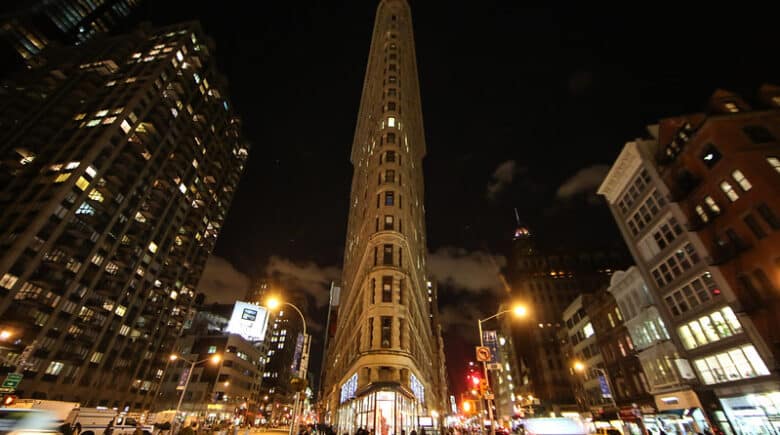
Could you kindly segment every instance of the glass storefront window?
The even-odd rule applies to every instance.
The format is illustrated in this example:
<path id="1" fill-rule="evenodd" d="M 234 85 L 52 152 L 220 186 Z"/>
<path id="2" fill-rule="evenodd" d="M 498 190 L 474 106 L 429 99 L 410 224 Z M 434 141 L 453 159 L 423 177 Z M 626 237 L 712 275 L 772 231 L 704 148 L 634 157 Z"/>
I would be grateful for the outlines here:
<path id="1" fill-rule="evenodd" d="M 708 356 L 702 359 L 695 360 L 694 363 L 699 373 L 700 377 L 705 384 L 721 383 L 741 379 L 746 379 L 770 374 L 768 369 L 756 350 L 753 345 L 747 345 L 739 348 L 735 348 L 715 355 Z"/>
<path id="2" fill-rule="evenodd" d="M 686 349 L 691 349 L 696 347 L 697 345 L 696 341 L 690 329 L 687 325 L 682 325 L 679 329 L 680 338 L 683 344 Z"/>
<path id="3" fill-rule="evenodd" d="M 726 321 L 731 328 L 736 334 L 742 331 L 742 327 L 733 310 L 729 307 L 725 307 L 721 311 Z"/>
<path id="4" fill-rule="evenodd" d="M 711 342 L 717 342 L 720 338 L 716 330 L 712 323 L 711 319 L 708 317 L 701 317 L 699 321 L 710 343 Z"/>
<path id="5" fill-rule="evenodd" d="M 697 322 L 692 322 L 688 324 L 691 329 L 696 340 L 699 346 L 707 343 L 706 336 L 702 330 L 701 325 Z"/>

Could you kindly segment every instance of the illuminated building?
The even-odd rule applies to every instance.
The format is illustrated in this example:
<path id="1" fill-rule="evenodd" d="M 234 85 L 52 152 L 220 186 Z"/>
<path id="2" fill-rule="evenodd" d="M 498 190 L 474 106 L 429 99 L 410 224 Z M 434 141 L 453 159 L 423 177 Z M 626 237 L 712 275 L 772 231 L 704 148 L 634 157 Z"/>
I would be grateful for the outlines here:
<path id="1" fill-rule="evenodd" d="M 45 48 L 53 43 L 68 45 L 78 45 L 98 35 L 104 34 L 115 28 L 131 14 L 132 10 L 140 4 L 141 0 L 99 0 L 89 1 L 67 0 L 37 0 L 32 2 L 28 2 L 21 8 L 9 14 L 0 17 L 0 58 L 7 66 L 19 59 L 29 66 L 39 66 L 46 61 L 45 57 L 37 57 Z"/>
<path id="2" fill-rule="evenodd" d="M 26 72 L 0 85 L 0 192 L 0 326 L 15 331 L 14 346 L 3 346 L 2 355 L 8 362 L 1 370 L 25 369 L 20 389 L 26 397 L 79 401 L 82 405 L 142 409 L 148 405 L 162 377 L 167 358 L 179 333 L 190 318 L 196 286 L 219 234 L 248 155 L 248 145 L 242 140 L 240 124 L 228 100 L 226 81 L 215 69 L 214 46 L 195 22 L 155 29 L 143 28 L 131 34 L 86 42 L 81 46 L 46 50 L 46 65 Z M 20 355 L 25 348 L 32 350 L 25 362 Z"/>
<path id="3" fill-rule="evenodd" d="M 426 287 L 426 239 L 424 213 L 422 160 L 426 152 L 424 139 L 410 8 L 405 0 L 382 0 L 378 7 L 351 156 L 354 169 L 345 254 L 335 335 L 329 344 L 324 385 L 327 417 L 338 433 L 354 433 L 358 426 L 381 433 L 409 432 L 417 427 L 417 416 L 428 416 L 446 409 L 446 397 L 440 397 L 439 348 L 437 328 L 432 327 L 433 306 L 437 303 Z"/>
<path id="4" fill-rule="evenodd" d="M 663 119 L 648 129 L 652 138 L 635 140 L 626 144 L 599 190 L 605 197 L 673 342 L 682 355 L 667 362 L 672 377 L 681 378 L 694 386 L 696 394 L 655 394 L 658 409 L 702 407 L 708 414 L 710 421 L 726 430 L 759 431 L 770 424 L 765 410 L 780 407 L 780 385 L 777 361 L 780 324 L 777 315 L 779 225 L 776 217 L 779 209 L 780 164 L 778 143 L 780 112 L 780 93 L 776 87 L 766 86 L 761 89 L 759 108 L 755 110 L 739 96 L 725 91 L 714 92 L 706 112 Z"/>

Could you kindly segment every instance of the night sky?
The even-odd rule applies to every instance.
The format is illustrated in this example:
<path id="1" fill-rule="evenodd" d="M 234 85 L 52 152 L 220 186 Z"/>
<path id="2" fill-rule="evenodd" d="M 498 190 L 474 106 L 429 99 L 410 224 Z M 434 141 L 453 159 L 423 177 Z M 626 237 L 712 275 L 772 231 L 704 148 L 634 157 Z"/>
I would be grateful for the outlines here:
<path id="1" fill-rule="evenodd" d="M 752 99 L 761 83 L 779 83 L 776 16 L 759 10 L 738 10 L 635 2 L 600 10 L 588 2 L 526 9 L 515 2 L 452 2 L 411 0 L 428 154 L 425 161 L 427 224 L 431 270 L 442 283 L 439 301 L 450 337 L 463 334 L 476 340 L 475 318 L 495 312 L 499 293 L 494 264 L 502 265 L 515 224 L 514 207 L 542 246 L 576 248 L 623 246 L 610 214 L 595 189 L 626 141 L 646 135 L 645 127 L 661 117 L 702 110 L 715 88 L 726 88 Z M 216 43 L 219 68 L 229 78 L 232 103 L 244 121 L 244 134 L 252 144 L 249 162 L 201 286 L 211 301 L 242 296 L 250 278 L 274 274 L 286 283 L 287 296 L 305 306 L 315 329 L 324 323 L 327 281 L 338 278 L 343 254 L 352 170 L 349 158 L 377 1 L 213 1 L 205 2 L 148 0 L 136 18 L 149 20 L 158 26 L 197 18 Z M 473 353 L 461 340 L 447 340 L 449 366 L 458 367 Z M 735 9 L 746 3 L 729 3 Z"/>

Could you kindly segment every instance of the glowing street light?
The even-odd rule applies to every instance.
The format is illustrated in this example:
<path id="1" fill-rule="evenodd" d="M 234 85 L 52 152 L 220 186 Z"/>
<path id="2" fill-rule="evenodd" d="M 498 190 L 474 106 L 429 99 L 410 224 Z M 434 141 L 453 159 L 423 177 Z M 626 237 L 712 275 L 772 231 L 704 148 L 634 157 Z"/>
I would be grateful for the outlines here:
<path id="1" fill-rule="evenodd" d="M 7 340 L 13 336 L 13 334 L 10 330 L 4 329 L 1 331 L 0 332 L 0 340 Z"/>
<path id="2" fill-rule="evenodd" d="M 524 317 L 528 314 L 527 306 L 517 303 L 510 309 L 501 311 L 487 318 L 478 320 L 478 326 L 480 342 L 480 346 L 484 347 L 484 340 L 483 336 L 482 323 L 510 312 L 516 317 Z M 490 428 L 490 435 L 495 435 L 495 426 L 493 416 L 493 408 L 490 400 L 487 400 L 488 416 L 491 423 Z M 487 366 L 487 362 L 483 361 L 484 376 L 488 392 L 490 389 L 489 382 L 489 378 Z"/>
<path id="3" fill-rule="evenodd" d="M 179 359 L 190 364 L 186 379 L 173 417 L 173 425 L 175 426 L 177 417 L 192 375 L 196 365 L 202 363 L 209 361 L 217 365 L 221 360 L 221 355 L 215 354 L 208 358 L 196 361 L 191 361 L 176 354 L 172 354 L 168 357 L 170 361 L 175 361 Z M 176 433 L 175 432 L 172 428 L 172 433 Z"/>

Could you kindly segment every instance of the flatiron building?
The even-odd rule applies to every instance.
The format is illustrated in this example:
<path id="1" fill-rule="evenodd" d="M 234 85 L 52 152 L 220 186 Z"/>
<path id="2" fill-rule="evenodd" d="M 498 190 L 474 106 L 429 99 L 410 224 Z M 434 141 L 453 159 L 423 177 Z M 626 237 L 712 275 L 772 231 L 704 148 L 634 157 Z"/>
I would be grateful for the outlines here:
<path id="1" fill-rule="evenodd" d="M 335 335 L 329 343 L 324 383 L 325 417 L 341 433 L 353 433 L 361 426 L 379 434 L 397 434 L 419 428 L 418 417 L 442 413 L 445 399 L 440 388 L 442 382 L 439 334 L 432 305 L 436 303 L 435 292 L 429 292 L 426 277 L 426 246 L 422 160 L 426 153 L 410 9 L 405 0 L 382 0 L 378 6 L 351 155 L 354 171 L 352 185 L 347 236 Z"/>

